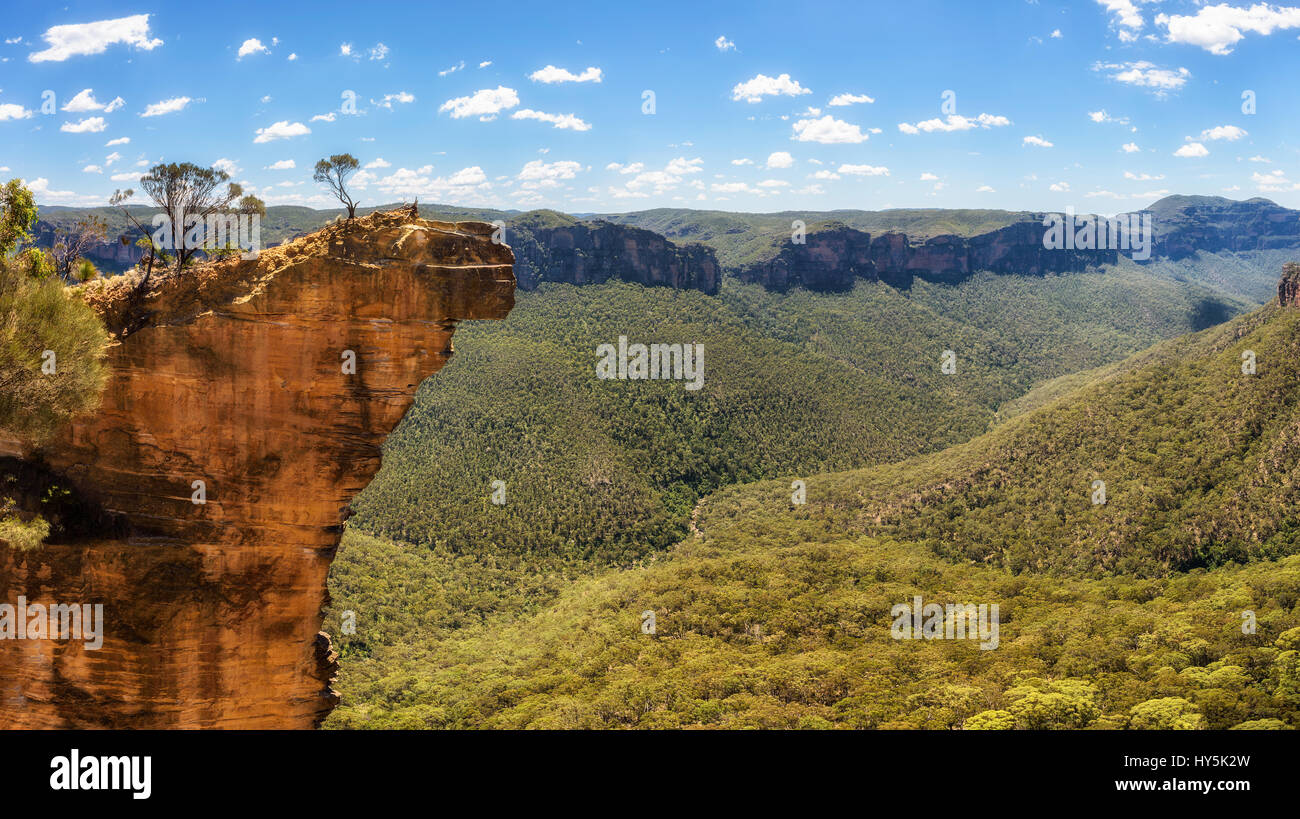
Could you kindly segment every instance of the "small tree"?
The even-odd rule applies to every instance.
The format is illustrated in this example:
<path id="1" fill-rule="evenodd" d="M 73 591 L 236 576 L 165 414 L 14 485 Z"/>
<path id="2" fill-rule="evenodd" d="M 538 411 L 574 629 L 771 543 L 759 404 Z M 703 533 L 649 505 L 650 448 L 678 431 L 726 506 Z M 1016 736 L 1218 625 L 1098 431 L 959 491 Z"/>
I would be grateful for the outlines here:
<path id="1" fill-rule="evenodd" d="M 228 183 L 229 173 L 211 168 L 201 168 L 191 163 L 158 164 L 141 178 L 141 185 L 145 193 L 167 216 L 171 233 L 171 243 L 178 274 L 200 248 L 185 242 L 185 223 L 187 219 L 206 222 L 208 216 L 225 210 L 243 194 L 242 188 L 234 183 Z"/>
<path id="2" fill-rule="evenodd" d="M 56 273 L 65 281 L 80 280 L 74 273 L 74 268 L 90 247 L 107 241 L 107 226 L 102 218 L 95 216 L 86 216 L 73 223 L 71 227 L 57 229 L 51 252 Z"/>
<path id="3" fill-rule="evenodd" d="M 349 179 L 359 168 L 359 161 L 351 155 L 346 153 L 331 156 L 327 159 L 322 159 L 316 163 L 313 176 L 314 181 L 326 184 L 348 211 L 348 220 L 354 218 L 357 204 L 346 189 L 346 185 Z"/>
<path id="4" fill-rule="evenodd" d="M 237 213 L 249 215 L 256 215 L 260 217 L 266 217 L 266 207 L 264 202 L 256 196 L 249 194 L 239 199 L 236 208 Z"/>
<path id="5" fill-rule="evenodd" d="M 21 244 L 30 240 L 30 229 L 37 219 L 37 210 L 32 193 L 23 184 L 21 179 L 14 178 L 0 187 L 0 256 L 8 256 Z"/>

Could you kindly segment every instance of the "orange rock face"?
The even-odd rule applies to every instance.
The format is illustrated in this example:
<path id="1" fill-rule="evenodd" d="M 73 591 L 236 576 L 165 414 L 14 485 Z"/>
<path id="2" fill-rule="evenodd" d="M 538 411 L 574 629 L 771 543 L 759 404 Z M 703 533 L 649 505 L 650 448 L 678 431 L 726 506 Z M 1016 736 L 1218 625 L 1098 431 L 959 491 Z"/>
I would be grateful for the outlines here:
<path id="1" fill-rule="evenodd" d="M 490 240 L 491 224 L 430 222 L 401 211 L 371 214 L 263 252 L 257 260 L 223 262 L 159 282 L 141 304 L 125 284 L 88 297 L 113 331 L 148 315 L 143 325 L 109 349 L 110 380 L 98 412 L 75 422 L 54 442 L 23 457 L 47 465 L 130 534 L 114 539 L 53 543 L 27 553 L 0 544 L 0 602 L 104 604 L 104 647 L 91 651 L 79 641 L 0 640 L 0 727 L 150 727 L 303 728 L 317 726 L 338 700 L 330 685 L 336 664 L 321 626 L 328 570 L 352 499 L 380 467 L 380 445 L 412 403 L 419 383 L 446 363 L 458 320 L 505 318 L 515 298 L 511 250 Z"/>

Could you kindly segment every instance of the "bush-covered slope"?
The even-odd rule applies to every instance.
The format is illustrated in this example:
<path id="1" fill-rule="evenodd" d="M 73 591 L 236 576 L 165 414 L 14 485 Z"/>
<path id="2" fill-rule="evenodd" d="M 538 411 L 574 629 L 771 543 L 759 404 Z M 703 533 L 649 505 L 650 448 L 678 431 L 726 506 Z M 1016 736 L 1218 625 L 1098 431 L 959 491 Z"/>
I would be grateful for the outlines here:
<path id="1" fill-rule="evenodd" d="M 726 488 L 703 501 L 696 522 L 701 532 L 641 568 L 606 571 L 572 584 L 541 611 L 390 646 L 350 671 L 344 704 L 331 723 L 341 727 L 600 727 L 1256 728 L 1300 726 L 1300 548 L 1294 534 L 1298 480 L 1297 391 L 1300 387 L 1300 311 L 1269 307 L 1226 325 L 1159 345 L 969 443 L 895 464 L 807 478 L 807 505 L 792 506 L 788 479 Z M 985 652 L 972 640 L 896 640 L 890 636 L 891 608 L 918 595 L 927 602 L 997 604 L 1001 610 L 998 646 Z M 1092 479 L 1107 479 L 1107 503 L 1092 505 Z M 1256 374 L 1241 373 L 1241 352 L 1255 351 Z M 646 612 L 655 612 L 654 634 L 642 632 Z"/>

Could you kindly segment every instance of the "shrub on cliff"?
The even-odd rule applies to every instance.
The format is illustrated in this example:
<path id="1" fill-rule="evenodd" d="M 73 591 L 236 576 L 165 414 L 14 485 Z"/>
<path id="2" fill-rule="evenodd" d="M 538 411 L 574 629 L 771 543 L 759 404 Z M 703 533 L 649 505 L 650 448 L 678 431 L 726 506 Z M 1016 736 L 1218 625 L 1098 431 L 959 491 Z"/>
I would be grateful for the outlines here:
<path id="1" fill-rule="evenodd" d="M 102 362 L 109 337 L 95 312 L 79 298 L 67 292 L 55 273 L 54 258 L 44 251 L 31 247 L 14 255 L 14 250 L 30 237 L 30 229 L 36 218 L 36 208 L 31 193 L 17 178 L 0 187 L 0 433 L 13 434 L 31 443 L 38 442 L 71 416 L 95 408 L 107 377 Z"/>
<path id="2" fill-rule="evenodd" d="M 102 323 L 92 309 L 53 276 L 41 279 L 30 277 L 23 266 L 13 261 L 0 259 L 0 432 L 16 435 L 30 442 L 39 442 L 70 417 L 96 407 L 106 378 L 103 359 L 108 338 Z"/>

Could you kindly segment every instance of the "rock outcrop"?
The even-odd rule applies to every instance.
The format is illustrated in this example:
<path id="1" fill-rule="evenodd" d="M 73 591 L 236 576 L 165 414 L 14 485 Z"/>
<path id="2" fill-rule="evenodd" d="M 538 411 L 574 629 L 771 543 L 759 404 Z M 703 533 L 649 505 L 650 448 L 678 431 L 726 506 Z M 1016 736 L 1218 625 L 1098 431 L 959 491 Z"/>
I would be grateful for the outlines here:
<path id="1" fill-rule="evenodd" d="M 700 244 L 676 245 L 661 235 L 648 230 L 601 221 L 581 221 L 548 210 L 525 214 L 506 223 L 506 239 L 515 251 L 516 261 L 515 269 L 521 289 L 534 290 L 541 282 L 559 282 L 579 285 L 599 283 L 614 279 L 647 285 L 699 290 L 714 295 L 720 286 L 721 272 L 712 248 Z"/>
<path id="2" fill-rule="evenodd" d="M 1279 304 L 1283 307 L 1300 307 L 1300 263 L 1291 262 L 1284 264 L 1281 278 L 1278 285 L 1278 294 Z"/>
<path id="3" fill-rule="evenodd" d="M 74 640 L 0 640 L 0 728 L 171 727 L 307 728 L 319 724 L 338 699 L 330 687 L 336 660 L 321 627 L 328 569 L 353 498 L 380 467 L 380 445 L 411 405 L 419 383 L 446 363 L 458 320 L 505 318 L 515 298 L 511 249 L 491 241 L 492 224 L 423 221 L 406 210 L 370 214 L 263 252 L 257 260 L 229 260 L 159 280 L 141 300 L 127 280 L 85 294 L 119 338 L 109 349 L 110 380 L 99 409 L 35 452 L 0 441 L 0 451 L 71 489 L 102 524 L 98 536 L 76 532 L 25 553 L 0 542 L 0 602 L 103 604 L 105 641 L 97 652 Z"/>

